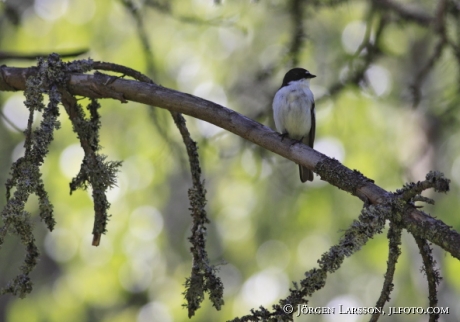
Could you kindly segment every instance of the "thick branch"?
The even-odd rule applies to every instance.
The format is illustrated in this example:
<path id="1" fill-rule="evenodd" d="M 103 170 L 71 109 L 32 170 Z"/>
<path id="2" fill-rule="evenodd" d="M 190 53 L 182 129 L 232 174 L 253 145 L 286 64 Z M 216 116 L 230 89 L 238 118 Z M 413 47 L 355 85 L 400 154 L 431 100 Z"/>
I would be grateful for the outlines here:
<path id="1" fill-rule="evenodd" d="M 157 85 L 122 79 L 98 73 L 94 75 L 73 74 L 69 79 L 68 88 L 71 94 L 84 96 L 92 98 L 110 98 L 119 100 L 123 102 L 132 101 L 163 108 L 195 117 L 225 129 L 288 159 L 307 167 L 320 175 L 322 179 L 356 196 L 373 204 L 382 204 L 394 200 L 396 197 L 375 184 L 357 171 L 349 169 L 338 162 L 302 144 L 297 144 L 289 139 L 280 140 L 279 134 L 267 127 L 227 108 L 203 99 Z M 414 206 L 408 205 L 401 219 L 402 226 L 416 236 L 423 237 L 443 248 L 456 258 L 460 260 L 460 234 L 442 222 L 418 210 Z M 27 77 L 35 73 L 36 68 L 18 68 L 0 67 L 0 91 L 24 90 Z"/>

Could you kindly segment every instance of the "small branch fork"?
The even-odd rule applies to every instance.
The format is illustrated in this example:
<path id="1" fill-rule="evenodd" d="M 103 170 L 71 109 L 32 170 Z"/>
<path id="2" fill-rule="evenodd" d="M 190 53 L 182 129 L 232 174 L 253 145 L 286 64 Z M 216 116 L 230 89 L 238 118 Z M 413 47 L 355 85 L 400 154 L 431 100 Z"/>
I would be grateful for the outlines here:
<path id="1" fill-rule="evenodd" d="M 313 170 L 325 181 L 360 198 L 365 204 L 360 216 L 345 232 L 338 244 L 334 246 L 318 260 L 319 267 L 306 272 L 306 278 L 295 285 L 289 296 L 273 306 L 272 312 L 264 308 L 253 310 L 251 314 L 234 321 L 259 321 L 263 319 L 270 321 L 292 321 L 293 313 L 288 314 L 283 311 L 283 305 L 290 304 L 294 306 L 308 303 L 307 297 L 324 286 L 328 273 L 333 273 L 340 267 L 344 259 L 359 250 L 374 235 L 382 232 L 386 219 L 392 223 L 389 233 L 390 245 L 389 265 L 378 305 L 388 301 L 392 286 L 392 278 L 399 251 L 400 230 L 405 229 L 415 237 L 435 243 L 460 260 L 460 235 L 442 222 L 418 210 L 414 202 L 428 199 L 419 195 L 426 189 L 433 188 L 438 192 L 448 192 L 450 182 L 439 172 L 429 172 L 425 181 L 409 184 L 394 193 L 387 192 L 357 171 L 346 168 L 336 160 L 327 157 L 303 145 L 294 144 L 291 139 L 279 140 L 279 135 L 266 127 L 224 107 L 199 98 L 162 87 L 150 82 L 126 80 L 102 74 L 88 75 L 70 72 L 67 78 L 67 90 L 72 95 L 83 95 L 94 99 L 103 97 L 119 99 L 123 102 L 132 101 L 165 108 L 174 113 L 184 113 L 214 124 L 230 131 L 256 144 Z M 25 88 L 25 78 L 38 72 L 36 68 L 27 69 L 0 67 L 0 90 L 21 90 Z M 207 221 L 202 217 L 205 200 L 192 193 L 192 213 L 201 219 L 196 222 L 196 231 L 203 231 L 203 225 Z M 427 277 L 435 282 L 430 282 L 430 300 L 435 298 L 435 287 L 439 281 L 439 276 L 433 273 L 434 260 L 424 260 Z M 205 281 L 198 279 L 202 288 L 193 288 L 195 299 L 202 300 L 202 290 L 221 290 L 212 278 Z M 197 261 L 194 254 L 194 268 L 203 272 L 201 276 L 208 276 L 214 269 L 205 261 Z M 189 154 L 195 155 L 196 147 L 185 134 L 184 140 Z M 205 191 L 198 176 L 192 174 L 196 191 Z M 205 250 L 201 246 L 205 236 L 197 236 L 198 250 Z M 211 295 L 211 300 L 215 294 L 217 306 L 223 303 L 217 292 Z M 95 68 L 107 67 L 106 63 L 93 63 Z M 121 67 L 116 67 L 125 74 L 130 74 Z M 190 291 L 196 281 L 190 280 Z M 428 254 L 427 248 L 421 244 L 424 253 Z M 178 124 L 182 123 L 181 118 L 174 118 Z M 197 174 L 202 171 L 192 165 Z M 198 309 L 198 304 L 191 309 Z"/>

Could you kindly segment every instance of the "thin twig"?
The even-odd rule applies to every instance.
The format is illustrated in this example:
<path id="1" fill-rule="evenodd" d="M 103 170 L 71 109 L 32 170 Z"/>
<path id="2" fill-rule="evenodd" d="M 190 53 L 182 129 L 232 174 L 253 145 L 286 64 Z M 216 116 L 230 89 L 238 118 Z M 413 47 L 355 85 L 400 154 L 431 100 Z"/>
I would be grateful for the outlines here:
<path id="1" fill-rule="evenodd" d="M 139 8 L 134 4 L 132 0 L 121 0 L 122 4 L 128 9 L 135 21 L 137 26 L 137 30 L 142 46 L 145 58 L 144 60 L 147 64 L 147 74 L 154 76 L 156 72 L 155 67 L 153 61 L 153 51 L 150 43 L 148 39 L 148 35 L 145 28 L 144 23 L 143 17 L 140 13 Z"/>
<path id="2" fill-rule="evenodd" d="M 429 291 L 429 307 L 435 308 L 438 304 L 437 293 L 437 288 L 440 283 L 442 279 L 439 272 L 435 267 L 436 263 L 432 255 L 432 250 L 428 243 L 426 239 L 413 235 L 418 247 L 423 260 L 424 266 L 422 270 L 425 274 L 427 278 Z M 429 321 L 432 322 L 438 321 L 440 314 L 432 312 Z"/>
<path id="3" fill-rule="evenodd" d="M 11 52 L 7 52 L 1 51 L 0 54 L 0 60 L 12 59 L 17 60 L 35 60 L 40 57 L 44 58 L 49 56 L 51 54 L 49 53 L 32 53 L 26 54 Z M 89 49 L 79 49 L 81 50 L 70 51 L 66 53 L 58 53 L 58 55 L 62 58 L 71 58 L 82 55 L 88 53 Z"/>
<path id="4" fill-rule="evenodd" d="M 408 21 L 412 21 L 422 26 L 426 27 L 432 22 L 434 18 L 428 14 L 420 10 L 414 9 L 410 9 L 407 5 L 396 2 L 392 0 L 373 0 L 373 3 L 384 10 L 390 10 L 399 16 L 403 20 Z"/>
<path id="5" fill-rule="evenodd" d="M 354 58 L 362 60 L 360 66 L 354 69 L 349 71 L 349 74 L 345 81 L 340 81 L 332 85 L 329 89 L 329 95 L 332 96 L 336 95 L 342 91 L 347 85 L 351 84 L 358 85 L 361 81 L 365 79 L 365 73 L 371 64 L 380 57 L 381 51 L 379 47 L 381 38 L 386 27 L 388 22 L 388 20 L 385 14 L 382 14 L 378 25 L 376 29 L 374 43 L 371 43 L 369 38 L 367 41 L 369 42 L 361 44 L 361 46 L 364 46 L 367 50 L 364 56 L 356 57 Z M 351 62 L 352 65 L 355 65 L 354 62 Z M 319 98 L 318 102 L 322 100 Z"/>
<path id="6" fill-rule="evenodd" d="M 301 0 L 291 0 L 289 4 L 290 8 L 289 12 L 291 16 L 292 24 L 292 34 L 291 43 L 289 51 L 289 56 L 291 60 L 293 67 L 297 66 L 299 62 L 299 55 L 304 45 L 305 40 L 304 23 L 304 6 L 305 2 Z"/>
<path id="7" fill-rule="evenodd" d="M 421 92 L 421 87 L 424 81 L 428 74 L 439 61 L 444 49 L 448 46 L 448 38 L 446 32 L 445 24 L 445 20 L 447 4 L 447 0 L 440 0 L 433 20 L 434 24 L 433 25 L 434 32 L 439 35 L 439 39 L 434 49 L 433 53 L 430 57 L 426 63 L 419 71 L 415 77 L 413 83 L 410 88 L 411 88 L 413 97 L 413 108 L 416 108 L 419 104 L 421 100 L 422 93 Z"/>
<path id="8" fill-rule="evenodd" d="M 386 302 L 389 302 L 391 293 L 394 287 L 393 280 L 396 267 L 396 264 L 401 253 L 400 247 L 401 243 L 401 238 L 402 228 L 390 221 L 390 227 L 387 236 L 389 240 L 389 252 L 387 264 L 387 270 L 385 274 L 383 287 L 379 298 L 375 307 L 383 309 Z M 377 322 L 381 314 L 380 311 L 376 311 L 371 318 L 369 322 Z"/>

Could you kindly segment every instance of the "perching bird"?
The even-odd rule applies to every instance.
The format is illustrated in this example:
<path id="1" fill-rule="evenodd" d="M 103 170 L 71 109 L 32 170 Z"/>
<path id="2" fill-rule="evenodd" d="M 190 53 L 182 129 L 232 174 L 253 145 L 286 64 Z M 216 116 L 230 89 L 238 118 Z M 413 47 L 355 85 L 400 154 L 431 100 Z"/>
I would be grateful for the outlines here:
<path id="1" fill-rule="evenodd" d="M 313 94 L 309 87 L 310 83 L 310 79 L 317 77 L 304 68 L 294 68 L 287 72 L 284 77 L 282 85 L 275 95 L 273 102 L 274 121 L 277 129 L 283 136 L 287 136 L 292 139 L 300 141 L 312 148 L 313 148 L 315 136 L 315 103 Z M 313 172 L 307 168 L 299 165 L 300 179 L 302 182 L 313 181 Z"/>

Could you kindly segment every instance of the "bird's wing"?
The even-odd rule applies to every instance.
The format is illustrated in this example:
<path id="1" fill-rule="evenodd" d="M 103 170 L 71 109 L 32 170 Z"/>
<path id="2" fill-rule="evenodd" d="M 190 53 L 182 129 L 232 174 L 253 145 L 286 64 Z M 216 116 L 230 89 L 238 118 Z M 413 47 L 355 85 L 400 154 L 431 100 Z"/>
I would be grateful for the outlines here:
<path id="1" fill-rule="evenodd" d="M 312 149 L 314 145 L 315 135 L 316 126 L 315 111 L 315 104 L 313 101 L 311 109 L 311 126 L 309 136 L 309 140 L 308 144 Z"/>

